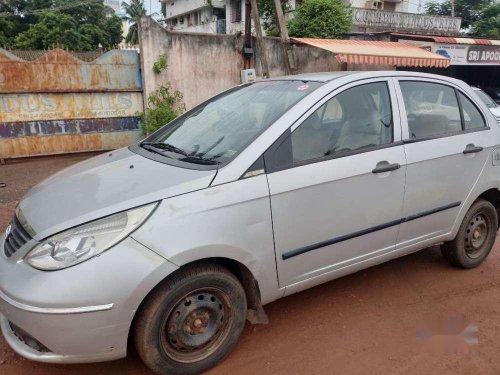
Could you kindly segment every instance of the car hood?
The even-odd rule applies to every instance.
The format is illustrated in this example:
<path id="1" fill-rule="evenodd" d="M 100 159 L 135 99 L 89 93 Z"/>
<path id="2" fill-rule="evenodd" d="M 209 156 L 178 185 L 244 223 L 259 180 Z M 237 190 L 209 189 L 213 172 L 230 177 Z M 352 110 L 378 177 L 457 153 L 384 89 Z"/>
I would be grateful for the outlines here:
<path id="1" fill-rule="evenodd" d="M 63 170 L 34 187 L 23 198 L 18 205 L 18 213 L 26 222 L 28 230 L 39 240 L 68 228 L 121 211 L 167 198 L 208 187 L 216 174 L 216 170 L 191 170 L 157 162 L 136 154 L 125 148 L 89 159 Z"/>

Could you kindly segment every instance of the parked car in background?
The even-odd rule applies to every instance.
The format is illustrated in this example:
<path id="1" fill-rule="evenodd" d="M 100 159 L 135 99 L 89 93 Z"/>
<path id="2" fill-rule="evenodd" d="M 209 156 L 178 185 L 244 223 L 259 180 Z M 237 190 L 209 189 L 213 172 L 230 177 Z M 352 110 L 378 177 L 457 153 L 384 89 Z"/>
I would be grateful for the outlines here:
<path id="1" fill-rule="evenodd" d="M 500 104 L 500 88 L 496 87 L 482 87 L 483 90 L 498 104 Z"/>
<path id="2" fill-rule="evenodd" d="M 55 175 L 30 190 L 17 207 L 14 219 L 0 240 L 0 324 L 5 339 L 18 354 L 33 360 L 52 363 L 74 363 L 104 361 L 126 357 L 129 337 L 143 360 L 157 374 L 195 374 L 217 365 L 236 344 L 248 318 L 253 324 L 267 322 L 262 306 L 283 297 L 345 275 L 440 243 L 444 258 L 455 266 L 468 269 L 481 265 L 495 242 L 500 206 L 500 128 L 491 112 L 465 82 L 431 74 L 390 71 L 303 74 L 240 85 L 208 100 L 135 145 L 86 160 Z"/>
<path id="3" fill-rule="evenodd" d="M 480 88 L 472 87 L 475 92 L 479 97 L 486 105 L 494 115 L 496 118 L 498 123 L 500 124 L 500 105 L 495 102 L 492 98 L 481 89 Z"/>

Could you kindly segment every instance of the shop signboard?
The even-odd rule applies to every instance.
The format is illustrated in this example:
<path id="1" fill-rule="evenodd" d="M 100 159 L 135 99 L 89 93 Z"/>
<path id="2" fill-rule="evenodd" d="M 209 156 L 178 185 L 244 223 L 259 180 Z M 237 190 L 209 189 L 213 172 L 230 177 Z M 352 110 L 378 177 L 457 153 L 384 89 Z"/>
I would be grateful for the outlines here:
<path id="1" fill-rule="evenodd" d="M 434 52 L 450 59 L 450 65 L 500 65 L 500 46 L 473 45 L 457 44 L 445 44 L 433 43 L 432 48 L 432 52 Z"/>
<path id="2" fill-rule="evenodd" d="M 412 13 L 386 11 L 375 9 L 357 8 L 353 7 L 352 12 L 353 26 L 368 28 L 377 30 L 404 31 L 412 31 L 429 33 L 448 34 L 457 34 L 460 30 L 461 22 L 461 18 L 455 17 L 439 16 L 435 16 Z"/>

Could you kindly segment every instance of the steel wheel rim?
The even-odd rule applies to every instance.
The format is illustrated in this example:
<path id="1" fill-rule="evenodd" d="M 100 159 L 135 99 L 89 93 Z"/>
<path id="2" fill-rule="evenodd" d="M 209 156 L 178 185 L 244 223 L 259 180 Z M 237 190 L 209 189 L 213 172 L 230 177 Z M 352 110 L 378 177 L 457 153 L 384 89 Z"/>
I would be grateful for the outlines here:
<path id="1" fill-rule="evenodd" d="M 474 216 L 469 223 L 466 231 L 465 240 L 465 251 L 468 257 L 475 259 L 479 258 L 483 254 L 491 228 L 490 222 L 487 216 L 483 214 L 479 213 Z"/>
<path id="2" fill-rule="evenodd" d="M 184 363 L 193 363 L 208 357 L 216 351 L 226 339 L 233 319 L 231 313 L 229 297 L 223 291 L 216 288 L 205 288 L 192 291 L 184 296 L 175 303 L 173 308 L 165 315 L 160 331 L 160 340 L 163 350 L 168 356 L 176 361 Z"/>

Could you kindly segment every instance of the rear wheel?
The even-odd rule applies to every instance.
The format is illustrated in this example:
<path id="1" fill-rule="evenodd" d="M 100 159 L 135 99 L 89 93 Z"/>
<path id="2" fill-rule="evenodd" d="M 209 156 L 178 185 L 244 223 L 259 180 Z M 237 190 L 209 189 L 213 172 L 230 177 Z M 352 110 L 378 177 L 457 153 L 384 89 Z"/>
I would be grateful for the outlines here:
<path id="1" fill-rule="evenodd" d="M 465 216 L 455 239 L 444 244 L 441 249 L 444 257 L 454 266 L 465 268 L 473 268 L 479 266 L 488 255 L 492 248 L 495 241 L 498 224 L 498 217 L 495 208 L 490 202 L 483 200 L 479 200 L 474 203 Z"/>
<path id="2" fill-rule="evenodd" d="M 137 350 L 145 364 L 158 374 L 197 374 L 214 366 L 229 353 L 236 343 L 244 327 L 246 314 L 246 300 L 243 288 L 237 278 L 222 266 L 208 264 L 191 267 L 180 271 L 153 291 L 139 311 L 135 326 L 135 341 Z"/>

